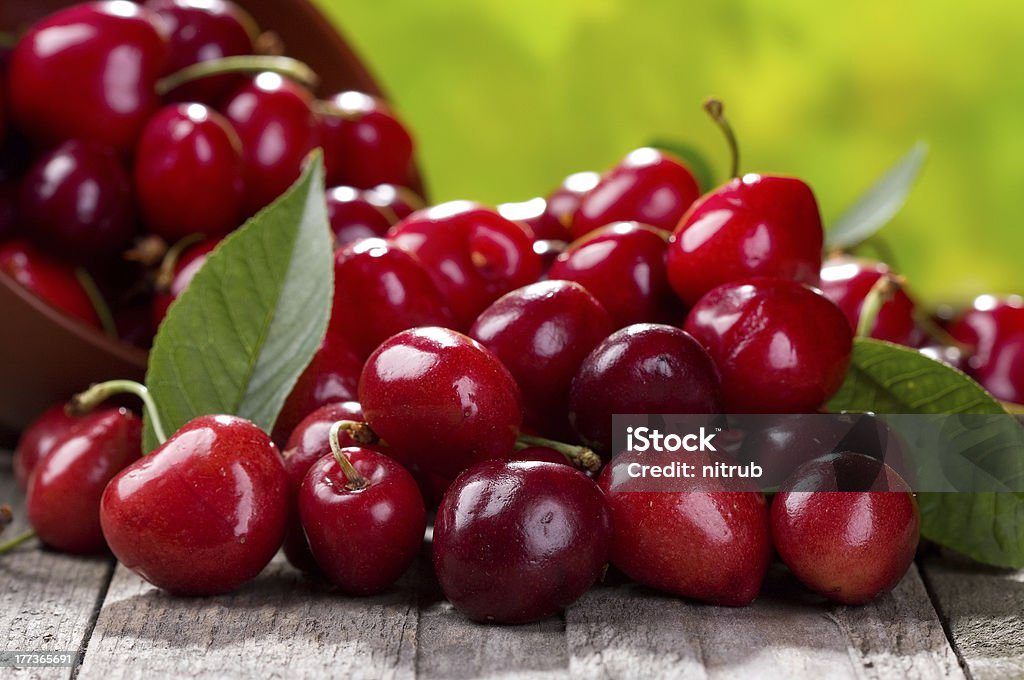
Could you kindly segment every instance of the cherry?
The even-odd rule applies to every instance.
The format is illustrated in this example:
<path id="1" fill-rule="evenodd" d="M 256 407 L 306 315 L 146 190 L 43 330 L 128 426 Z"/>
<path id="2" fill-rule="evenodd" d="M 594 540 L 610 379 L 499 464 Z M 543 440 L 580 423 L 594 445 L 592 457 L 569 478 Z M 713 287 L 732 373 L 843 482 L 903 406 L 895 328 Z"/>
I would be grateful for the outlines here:
<path id="1" fill-rule="evenodd" d="M 413 181 L 413 141 L 405 126 L 382 100 L 361 92 L 347 91 L 335 95 L 324 102 L 319 113 L 319 130 L 323 145 L 327 182 L 331 185 L 341 184 L 361 188 L 371 188 L 380 184 L 410 185 Z"/>
<path id="2" fill-rule="evenodd" d="M 171 105 L 162 109 L 149 120 L 142 132 L 135 157 L 134 180 L 138 204 L 147 225 L 151 231 L 172 242 L 198 232 L 212 238 L 224 235 L 240 224 L 243 196 L 241 142 L 228 121 L 223 116 L 201 104 Z"/>
<path id="3" fill-rule="evenodd" d="M 567 250 L 558 256 L 548 273 L 549 278 L 575 281 L 588 289 L 607 309 L 617 329 L 634 323 L 651 322 L 673 323 L 683 316 L 684 309 L 675 296 L 668 282 L 665 265 L 666 239 L 664 233 L 648 226 L 631 222 L 621 222 L 606 226 L 573 243 Z"/>
<path id="4" fill-rule="evenodd" d="M 524 623 L 551 617 L 574 602 L 601 577 L 608 558 L 611 527 L 609 510 L 599 488 L 582 473 L 565 465 L 545 462 L 485 461 L 461 474 L 447 491 L 438 510 L 433 532 L 433 564 L 443 593 L 458 610 L 473 620 L 507 624 Z"/>
<path id="5" fill-rule="evenodd" d="M 71 140 L 40 156 L 22 181 L 19 208 L 21 220 L 32 238 L 49 250 L 75 262 L 89 264 L 112 259 L 130 244 L 133 232 L 133 216 L 130 178 L 113 149 L 90 142 Z"/>
<path id="6" fill-rule="evenodd" d="M 335 440 L 333 454 L 325 455 L 309 469 L 299 493 L 299 513 L 311 550 L 323 573 L 345 593 L 356 595 L 376 594 L 390 588 L 415 560 L 423 543 L 426 521 L 424 502 L 411 475 L 397 462 L 374 450 L 360 447 L 341 448 Z"/>
<path id="7" fill-rule="evenodd" d="M 568 281 L 549 281 L 534 283 L 506 294 L 482 312 L 468 334 L 495 354 L 514 376 L 523 397 L 525 423 L 550 436 L 564 437 L 568 430 L 568 405 L 570 384 L 581 363 L 594 347 L 611 333 L 613 328 L 609 315 L 602 305 L 582 286 Z"/>
<path id="8" fill-rule="evenodd" d="M 683 327 L 709 351 L 721 377 L 725 410 L 730 413 L 786 413 L 815 411 L 836 392 L 844 380 L 852 349 L 852 333 L 848 321 L 836 305 L 815 289 L 792 280 L 756 278 L 721 285 L 704 295 L 690 311 Z"/>
<path id="9" fill-rule="evenodd" d="M 327 190 L 326 197 L 329 222 L 335 237 L 335 246 L 343 246 L 360 239 L 384 236 L 388 230 L 398 219 L 392 211 L 376 204 L 377 199 L 367 192 L 349 187 L 335 187 Z"/>
<path id="10" fill-rule="evenodd" d="M 529 446 L 518 450 L 511 454 L 507 460 L 511 461 L 534 462 L 545 462 L 566 465 L 573 467 L 573 463 L 564 455 L 556 450 L 546 446 Z"/>
<path id="11" fill-rule="evenodd" d="M 975 351 L 968 361 L 967 371 L 997 398 L 1014 403 L 1024 403 L 1024 299 L 1018 296 L 999 297 L 983 295 L 976 298 L 968 310 L 950 326 L 949 331 L 953 337 Z"/>
<path id="12" fill-rule="evenodd" d="M 397 185 L 384 183 L 376 185 L 372 189 L 366 190 L 365 194 L 370 202 L 379 208 L 394 214 L 397 220 L 402 220 L 418 210 L 422 209 L 426 206 L 422 198 L 409 188 Z"/>
<path id="13" fill-rule="evenodd" d="M 0 246 L 0 271 L 6 274 L 53 307 L 94 327 L 100 327 L 100 321 L 89 297 L 72 268 L 61 261 L 55 260 L 25 241 L 17 240 Z"/>
<path id="14" fill-rule="evenodd" d="M 511 374 L 492 353 L 473 339 L 451 330 L 433 326 L 404 331 L 384 341 L 367 360 L 359 380 L 359 398 L 368 424 L 389 446 L 389 454 L 410 467 L 451 477 L 480 460 L 506 457 L 512 452 L 522 419 L 519 391 Z"/>
<path id="15" fill-rule="evenodd" d="M 23 431 L 14 452 L 13 465 L 16 480 L 22 489 L 27 488 L 29 478 L 39 461 L 51 450 L 53 446 L 79 419 L 66 411 L 64 401 L 50 407 L 29 424 Z"/>
<path id="16" fill-rule="evenodd" d="M 152 453 L 127 467 L 109 483 L 102 497 L 100 516 L 104 536 L 118 560 L 156 586 L 177 595 L 213 595 L 228 592 L 257 575 L 265 567 L 281 545 L 287 520 L 288 482 L 280 454 L 267 435 L 249 421 L 234 416 L 208 415 L 191 420 Z"/>
<path id="17" fill-rule="evenodd" d="M 663 466 L 679 461 L 679 454 L 666 452 L 644 453 L 629 451 L 619 455 L 600 473 L 599 484 L 611 508 L 613 532 L 611 563 L 636 582 L 673 594 L 718 605 L 743 606 L 750 604 L 757 596 L 771 559 L 771 548 L 768 507 L 764 497 L 749 480 L 738 478 L 651 479 L 631 476 L 629 471 L 632 464 Z M 726 461 L 723 454 L 701 453 L 687 454 L 687 459 L 701 471 L 705 465 Z"/>
<path id="18" fill-rule="evenodd" d="M 903 577 L 913 560 L 919 538 L 920 516 L 913 494 L 896 472 L 874 459 L 859 453 L 830 454 L 807 463 L 796 471 L 773 500 L 771 512 L 772 536 L 779 555 L 796 577 L 808 587 L 834 601 L 851 605 L 865 604 L 893 588 Z"/>
<path id="19" fill-rule="evenodd" d="M 28 484 L 26 506 L 28 521 L 40 539 L 47 545 L 63 552 L 82 554 L 102 552 L 107 548 L 100 525 L 100 500 L 107 482 L 141 455 L 142 420 L 123 408 L 97 411 L 83 417 L 58 438 L 33 471 Z"/>
<path id="20" fill-rule="evenodd" d="M 669 154 L 653 148 L 640 148 L 629 154 L 601 178 L 600 182 L 582 198 L 572 218 L 571 233 L 575 239 L 610 223 L 622 221 L 635 221 L 666 230 L 675 228 L 681 217 L 701 193 L 694 175 L 683 162 Z"/>
<path id="21" fill-rule="evenodd" d="M 304 159 L 318 143 L 316 118 L 312 110 L 312 96 L 306 88 L 275 73 L 265 72 L 250 80 L 232 95 L 224 106 L 223 112 L 236 130 L 242 143 L 244 187 L 243 211 L 250 216 L 268 204 L 286 190 L 299 176 Z"/>
<path id="22" fill-rule="evenodd" d="M 822 266 L 820 287 L 823 293 L 837 305 L 846 316 L 853 330 L 857 330 L 865 300 L 881 278 L 894 276 L 888 266 L 880 262 L 845 256 L 837 256 L 828 259 Z M 884 302 L 879 309 L 876 320 L 870 329 L 869 337 L 913 347 L 918 346 L 924 338 L 915 321 L 915 304 L 901 286 L 897 286 L 890 299 Z"/>
<path id="23" fill-rule="evenodd" d="M 155 84 L 166 63 L 167 43 L 158 18 L 150 10 L 122 0 L 79 4 L 53 13 L 31 27 L 21 38 L 11 54 L 8 70 L 10 113 L 18 128 L 38 143 L 48 145 L 71 139 L 81 139 L 112 147 L 121 152 L 129 152 L 146 120 L 159 105 Z"/>
<path id="24" fill-rule="evenodd" d="M 707 352 L 687 333 L 675 327 L 653 324 L 636 324 L 616 331 L 595 347 L 583 361 L 572 383 L 569 401 L 569 417 L 573 427 L 586 444 L 600 452 L 609 453 L 612 445 L 612 415 L 617 414 L 717 414 L 722 412 L 722 399 L 718 376 Z"/>
<path id="25" fill-rule="evenodd" d="M 968 359 L 963 350 L 959 347 L 937 343 L 929 343 L 918 350 L 924 355 L 936 361 L 940 361 L 958 370 L 965 372 L 969 371 Z"/>
<path id="26" fill-rule="evenodd" d="M 170 306 L 186 288 L 205 262 L 208 256 L 216 247 L 219 243 L 220 239 L 209 239 L 196 243 L 184 250 L 174 264 L 171 280 L 168 285 L 158 280 L 157 290 L 152 301 L 151 322 L 153 333 L 158 329 Z"/>
<path id="27" fill-rule="evenodd" d="M 543 240 L 572 241 L 572 235 L 569 226 L 582 198 L 600 182 L 600 174 L 593 172 L 579 172 L 568 176 L 547 198 L 537 198 L 517 203 L 507 203 L 498 206 L 498 213 L 509 219 L 525 222 L 531 229 L 536 239 Z"/>
<path id="28" fill-rule="evenodd" d="M 359 240 L 337 251 L 335 256 L 333 312 L 329 334 L 338 338 L 364 360 L 385 340 L 401 331 L 420 326 L 451 326 L 452 318 L 426 269 L 417 260 L 397 246 L 382 239 L 373 238 Z"/>
<path id="29" fill-rule="evenodd" d="M 18 200 L 19 186 L 16 181 L 0 179 L 0 241 L 13 238 L 18 229 Z"/>
<path id="30" fill-rule="evenodd" d="M 532 247 L 532 236 L 519 224 L 505 219 L 495 212 L 471 202 L 454 201 L 416 212 L 392 228 L 389 236 L 398 246 L 411 253 L 425 265 L 451 308 L 457 329 L 467 329 L 482 310 L 503 294 L 535 281 L 540 275 L 540 262 Z"/>

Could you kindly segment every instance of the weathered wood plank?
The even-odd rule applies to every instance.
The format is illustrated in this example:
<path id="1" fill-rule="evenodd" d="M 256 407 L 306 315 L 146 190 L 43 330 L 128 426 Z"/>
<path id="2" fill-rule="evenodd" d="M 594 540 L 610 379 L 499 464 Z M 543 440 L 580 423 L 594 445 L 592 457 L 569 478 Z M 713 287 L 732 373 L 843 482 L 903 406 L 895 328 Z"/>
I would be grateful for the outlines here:
<path id="1" fill-rule="evenodd" d="M 634 584 L 618 583 L 594 589 L 566 613 L 571 677 L 584 678 L 636 678 L 659 677 L 690 678 L 909 678 L 964 677 L 914 567 L 894 591 L 865 608 L 830 606 L 802 590 L 792 577 L 782 569 L 773 570 L 763 595 L 752 607 L 737 609 L 703 606 L 664 596 Z"/>
<path id="2" fill-rule="evenodd" d="M 87 558 L 63 555 L 42 549 L 36 541 L 31 541 L 0 558 L 0 649 L 14 651 L 81 652 L 92 628 L 99 605 L 113 570 L 113 561 L 107 557 Z M 3 533 L 2 539 L 10 539 L 27 529 L 23 508 L 24 498 L 14 479 L 9 456 L 4 453 L 0 458 L 0 503 L 10 504 L 14 511 L 15 522 Z M 72 668 L 23 668 L 14 672 L 17 678 L 71 678 Z"/>
<path id="3" fill-rule="evenodd" d="M 940 616 L 946 625 L 958 654 L 974 680 L 1005 680 L 1024 678 L 1024 571 L 1013 571 L 982 567 L 963 558 L 948 556 L 927 558 L 922 565 L 923 575 L 935 602 Z"/>

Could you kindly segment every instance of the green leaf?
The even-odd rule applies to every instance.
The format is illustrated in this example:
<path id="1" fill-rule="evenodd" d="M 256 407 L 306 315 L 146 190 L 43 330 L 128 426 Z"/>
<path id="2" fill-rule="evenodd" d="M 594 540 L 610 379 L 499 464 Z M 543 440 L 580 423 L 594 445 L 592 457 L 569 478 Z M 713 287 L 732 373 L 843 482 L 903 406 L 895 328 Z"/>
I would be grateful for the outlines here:
<path id="1" fill-rule="evenodd" d="M 832 411 L 869 411 L 894 414 L 1007 414 L 1006 409 L 979 385 L 961 372 L 911 349 L 880 341 L 858 338 L 855 342 L 851 364 L 845 382 L 827 406 Z M 1024 493 L 1018 492 L 918 493 L 922 517 L 922 534 L 928 539 L 956 550 L 986 564 L 1015 568 L 1024 567 Z M 1014 418 L 992 418 L 983 432 L 951 432 L 942 438 L 962 457 L 969 455 L 978 467 L 998 471 L 999 479 L 1018 479 L 1024 460 L 1024 432 Z M 952 457 L 948 451 L 931 451 L 935 459 L 923 462 L 936 466 L 948 463 Z M 977 442 L 971 448 L 955 441 L 959 439 Z"/>
<path id="2" fill-rule="evenodd" d="M 834 221 L 825 238 L 826 250 L 849 249 L 865 241 L 891 220 L 903 206 L 912 187 L 919 174 L 928 149 L 927 144 L 918 141 L 913 148 L 871 186 L 856 202 Z"/>
<path id="3" fill-rule="evenodd" d="M 649 142 L 648 146 L 673 154 L 685 162 L 693 172 L 702 193 L 710 190 L 715 184 L 712 167 L 702 152 L 690 145 L 679 141 L 660 138 Z"/>
<path id="4" fill-rule="evenodd" d="M 211 254 L 185 291 L 171 307 L 156 336 L 149 358 L 146 383 L 154 398 L 166 432 L 170 434 L 195 417 L 210 414 L 232 414 L 247 418 L 269 433 L 290 390 L 321 344 L 329 319 L 333 288 L 333 255 L 324 195 L 323 162 L 317 151 L 308 160 L 302 175 L 288 191 L 224 240 Z M 144 452 L 152 451 L 159 444 L 147 419 L 143 445 Z"/>

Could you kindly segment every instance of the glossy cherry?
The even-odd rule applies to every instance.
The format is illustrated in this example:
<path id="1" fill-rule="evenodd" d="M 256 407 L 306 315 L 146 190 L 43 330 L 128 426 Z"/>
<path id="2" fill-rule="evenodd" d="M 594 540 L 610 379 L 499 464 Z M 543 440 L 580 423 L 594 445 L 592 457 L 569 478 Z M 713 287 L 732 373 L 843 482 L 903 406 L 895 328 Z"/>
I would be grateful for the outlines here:
<path id="1" fill-rule="evenodd" d="M 567 281 L 549 281 L 534 283 L 504 295 L 482 312 L 468 334 L 493 352 L 512 373 L 522 393 L 526 424 L 549 436 L 560 438 L 568 433 L 568 406 L 570 385 L 580 365 L 593 348 L 613 331 L 613 326 L 607 311 L 588 291 L 578 284 Z"/>
<path id="2" fill-rule="evenodd" d="M 172 242 L 193 234 L 203 234 L 209 237 L 221 237 L 241 224 L 244 187 L 241 143 L 230 123 L 222 115 L 203 105 L 194 103 L 168 106 L 156 113 L 143 129 L 136 152 L 134 168 L 134 183 L 137 201 L 147 226 L 151 231 Z"/>
<path id="3" fill-rule="evenodd" d="M 267 72 L 257 75 L 233 94 L 222 110 L 237 132 L 242 143 L 244 170 L 243 174 L 245 190 L 242 209 L 248 216 L 264 207 L 286 190 L 299 176 L 303 162 L 307 155 L 318 143 L 316 118 L 312 110 L 312 95 L 302 86 L 277 74 Z"/>
<path id="4" fill-rule="evenodd" d="M 558 256 L 548 273 L 548 278 L 574 281 L 581 284 L 603 304 L 611 316 L 616 329 L 635 323 L 652 322 L 675 323 L 684 315 L 684 309 L 669 285 L 665 266 L 666 234 L 649 226 L 631 222 L 621 222 L 603 227 L 572 244 L 569 248 Z"/>
<path id="5" fill-rule="evenodd" d="M 413 163 L 414 143 L 406 127 L 382 100 L 361 92 L 347 91 L 335 95 L 324 102 L 319 113 L 319 128 L 324 150 L 327 184 L 332 185 L 347 185 L 360 188 L 370 188 L 380 184 L 411 185 L 414 176 Z"/>
<path id="6" fill-rule="evenodd" d="M 541 273 L 540 261 L 532 248 L 532 236 L 523 226 L 508 220 L 491 210 L 470 202 L 455 201 L 419 211 L 397 224 L 389 233 L 389 237 L 399 246 L 412 254 L 426 266 L 453 313 L 457 329 L 468 329 L 478 314 L 492 302 L 505 293 L 535 281 Z"/>
<path id="7" fill-rule="evenodd" d="M 543 240 L 571 241 L 573 237 L 569 229 L 572 219 L 583 197 L 599 183 L 600 175 L 595 172 L 579 172 L 568 176 L 560 185 L 545 198 L 537 198 L 522 202 L 502 204 L 498 206 L 498 212 L 508 219 L 525 222 L 531 229 L 536 239 Z"/>
<path id="8" fill-rule="evenodd" d="M 19 206 L 19 214 L 27 235 L 48 250 L 78 263 L 89 264 L 111 260 L 121 253 L 131 242 L 134 224 L 130 177 L 115 152 L 108 147 L 89 142 L 74 140 L 66 142 L 38 158 L 22 181 Z"/>
<path id="9" fill-rule="evenodd" d="M 883 276 L 895 276 L 888 266 L 881 262 L 846 256 L 837 256 L 828 259 L 822 266 L 820 288 L 845 314 L 853 330 L 857 329 L 864 303 L 872 289 Z M 881 305 L 874 325 L 870 329 L 869 337 L 916 348 L 925 338 L 915 322 L 915 303 L 900 286 L 890 299 Z"/>
<path id="10" fill-rule="evenodd" d="M 867 456 L 857 453 L 830 454 L 806 464 L 796 471 L 773 500 L 771 512 L 772 535 L 778 554 L 798 579 L 811 589 L 834 601 L 851 605 L 865 604 L 891 589 L 902 579 L 913 560 L 919 539 L 920 517 L 916 501 L 908 486 L 892 469 Z"/>
<path id="11" fill-rule="evenodd" d="M 452 316 L 426 269 L 412 256 L 393 243 L 382 239 L 373 238 L 359 240 L 337 251 L 335 257 L 333 310 L 328 334 L 339 339 L 364 360 L 385 340 L 401 331 L 420 326 L 451 326 Z"/>
<path id="12" fill-rule="evenodd" d="M 551 617 L 573 603 L 600 578 L 608 559 L 612 520 L 604 498 L 594 482 L 569 466 L 547 462 L 485 461 L 461 474 L 447 491 L 438 510 L 433 533 L 433 565 L 443 593 L 459 611 L 472 620 L 508 624 L 525 623 Z"/>
<path id="13" fill-rule="evenodd" d="M 158 287 L 152 301 L 151 321 L 153 333 L 158 329 L 170 306 L 186 288 L 205 262 L 208 256 L 216 247 L 220 243 L 219 239 L 208 239 L 195 244 L 185 249 L 174 265 L 172 281 L 165 287 Z"/>
<path id="14" fill-rule="evenodd" d="M 707 349 L 721 377 L 725 410 L 731 413 L 785 413 L 814 412 L 838 390 L 844 379 L 852 350 L 852 331 L 846 318 L 836 305 L 815 289 L 792 280 L 760 278 L 720 285 L 702 297 L 689 313 L 683 328 Z"/>
<path id="15" fill-rule="evenodd" d="M 22 432 L 14 452 L 13 465 L 16 480 L 22 489 L 27 488 L 29 478 L 39 461 L 50 451 L 53 446 L 79 419 L 66 411 L 64 401 L 50 407 L 29 424 Z"/>
<path id="16" fill-rule="evenodd" d="M 398 220 L 404 219 L 417 210 L 423 209 L 426 205 L 422 198 L 412 190 L 407 187 L 385 183 L 376 185 L 372 189 L 366 190 L 365 194 L 372 204 L 394 214 Z"/>
<path id="17" fill-rule="evenodd" d="M 389 453 L 411 468 L 452 477 L 475 463 L 485 459 L 506 457 L 512 452 L 522 419 L 519 390 L 511 374 L 491 352 L 469 337 L 448 329 L 433 326 L 404 331 L 384 341 L 365 363 L 359 383 L 359 399 L 368 423 L 389 446 Z"/>
<path id="18" fill-rule="evenodd" d="M 26 510 L 29 523 L 40 539 L 49 546 L 63 552 L 85 554 L 102 552 L 107 548 L 100 525 L 100 501 L 107 483 L 124 468 L 138 459 L 141 453 L 142 421 L 133 414 L 122 408 L 93 412 L 81 418 L 55 442 L 33 471 L 27 488 Z"/>
<path id="19" fill-rule="evenodd" d="M 121 472 L 111 481 L 103 495 L 100 514 L 104 537 L 119 561 L 156 586 L 177 595 L 213 595 L 228 592 L 257 575 L 265 567 L 281 545 L 287 520 L 288 482 L 280 454 L 267 435 L 249 421 L 234 416 L 214 415 L 198 417 L 186 424 L 157 449 Z"/>
<path id="20" fill-rule="evenodd" d="M 53 13 L 31 27 L 20 39 L 12 52 L 8 69 L 11 114 L 19 129 L 41 145 L 50 145 L 74 138 L 109 146 L 121 152 L 129 152 L 146 120 L 160 104 L 154 84 L 164 69 L 167 57 L 167 42 L 158 18 L 149 10 L 124 0 L 79 4 Z"/>
<path id="21" fill-rule="evenodd" d="M 658 228 L 668 230 L 675 228 L 681 217 L 701 193 L 694 175 L 684 163 L 670 154 L 653 148 L 640 148 L 629 154 L 601 178 L 600 182 L 581 199 L 572 219 L 571 232 L 575 239 L 608 224 L 621 221 L 636 221 Z"/>
<path id="22" fill-rule="evenodd" d="M 16 240 L 0 246 L 0 270 L 12 278 L 24 287 L 53 307 L 94 327 L 100 327 L 99 318 L 85 290 L 77 277 L 73 268 L 63 262 L 52 258 L 26 241 Z"/>
<path id="23" fill-rule="evenodd" d="M 1024 403 L 1024 299 L 1018 296 L 999 297 L 983 295 L 976 298 L 968 310 L 950 326 L 949 331 L 954 338 L 972 348 L 974 352 L 967 364 L 968 372 L 997 398 L 1014 403 Z"/>
<path id="24" fill-rule="evenodd" d="M 816 200 L 807 184 L 797 178 L 750 174 L 732 180 L 704 196 L 691 207 L 675 229 L 668 248 L 668 276 L 675 291 L 685 302 L 692 305 L 704 294 L 718 285 L 746 278 L 761 276 L 786 278 L 812 285 L 818 285 L 823 243 L 823 228 Z"/>
<path id="25" fill-rule="evenodd" d="M 335 245 L 340 247 L 364 238 L 383 237 L 398 218 L 390 209 L 376 205 L 377 199 L 368 192 L 350 187 L 341 186 L 328 189 L 326 195 L 328 217 L 335 240 Z"/>

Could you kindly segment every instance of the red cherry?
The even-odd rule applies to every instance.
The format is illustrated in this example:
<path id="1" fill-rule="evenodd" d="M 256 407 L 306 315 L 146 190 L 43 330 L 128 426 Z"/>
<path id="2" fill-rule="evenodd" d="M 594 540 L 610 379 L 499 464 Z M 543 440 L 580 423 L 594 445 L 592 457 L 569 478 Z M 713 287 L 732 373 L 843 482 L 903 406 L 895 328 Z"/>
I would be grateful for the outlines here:
<path id="1" fill-rule="evenodd" d="M 160 447 L 121 472 L 107 486 L 101 502 L 100 519 L 105 538 L 118 560 L 154 585 L 177 595 L 213 595 L 228 592 L 257 575 L 269 562 L 282 543 L 287 518 L 288 482 L 280 454 L 267 435 L 250 422 L 233 416 L 215 415 L 198 417 L 185 425 Z"/>
<path id="2" fill-rule="evenodd" d="M 835 304 L 815 289 L 792 280 L 763 278 L 734 282 L 717 287 L 701 298 L 689 313 L 683 328 L 707 349 L 721 376 L 725 410 L 731 413 L 783 413 L 814 412 L 838 390 L 844 379 L 852 350 L 852 331 L 845 317 Z"/>
<path id="3" fill-rule="evenodd" d="M 568 431 L 568 405 L 570 384 L 580 365 L 589 352 L 614 330 L 609 315 L 600 303 L 580 285 L 567 281 L 550 281 L 535 283 L 504 295 L 480 314 L 468 334 L 493 352 L 511 372 L 522 393 L 526 423 L 550 436 L 563 437 Z"/>
<path id="4" fill-rule="evenodd" d="M 388 209 L 380 207 L 374 203 L 376 199 L 364 191 L 350 187 L 336 187 L 327 190 L 326 197 L 329 222 L 335 237 L 335 245 L 340 247 L 361 239 L 384 236 L 388 230 L 399 219 Z"/>
<path id="5" fill-rule="evenodd" d="M 749 174 L 734 179 L 703 197 L 692 206 L 676 227 L 668 248 L 668 274 L 672 286 L 683 301 L 692 305 L 706 292 L 721 284 L 756 276 L 780 277 L 814 285 L 818 285 L 823 243 L 823 229 L 815 197 L 805 182 L 794 178 Z"/>
<path id="6" fill-rule="evenodd" d="M 561 453 L 551 448 L 544 446 L 530 446 L 514 452 L 506 459 L 510 461 L 533 462 L 545 462 L 566 465 L 573 467 L 573 463 Z"/>
<path id="7" fill-rule="evenodd" d="M 165 107 L 151 118 L 142 132 L 135 157 L 134 180 L 138 203 L 146 223 L 153 232 L 172 242 L 193 234 L 201 233 L 209 237 L 223 236 L 240 224 L 242 198 L 244 190 L 242 178 L 241 142 L 226 118 L 203 105 L 194 103 Z"/>
<path id="8" fill-rule="evenodd" d="M 67 413 L 64 401 L 50 407 L 29 424 L 22 433 L 14 451 L 13 466 L 16 480 L 22 489 L 27 488 L 29 478 L 39 461 L 51 450 L 53 445 L 80 419 Z"/>
<path id="9" fill-rule="evenodd" d="M 164 318 L 170 306 L 187 287 L 196 274 L 201 268 L 209 255 L 219 243 L 219 238 L 200 242 L 186 249 L 175 264 L 173 278 L 166 290 L 158 290 L 152 299 L 152 311 L 151 315 L 152 331 L 156 332 Z"/>
<path id="10" fill-rule="evenodd" d="M 392 212 L 398 220 L 402 220 L 416 211 L 426 207 L 422 198 L 409 188 L 392 184 L 379 184 L 371 189 L 365 191 L 365 195 L 372 204 L 383 210 Z"/>
<path id="11" fill-rule="evenodd" d="M 331 185 L 341 184 L 361 188 L 370 188 L 380 184 L 411 185 L 413 177 L 413 141 L 405 126 L 382 100 L 361 92 L 347 91 L 335 95 L 326 101 L 324 109 L 319 116 L 319 128 L 324 150 L 327 183 Z"/>
<path id="12" fill-rule="evenodd" d="M 668 282 L 665 265 L 666 242 L 665 235 L 652 227 L 630 222 L 622 222 L 606 226 L 573 243 L 569 248 L 558 256 L 548 273 L 548 278 L 574 281 L 582 285 L 596 297 L 608 311 L 617 329 L 634 323 L 653 322 L 674 323 L 683 316 L 685 310 L 674 294 Z"/>
<path id="13" fill-rule="evenodd" d="M 572 219 L 571 232 L 575 239 L 610 223 L 622 221 L 636 221 L 661 229 L 672 230 L 681 217 L 701 193 L 695 177 L 686 165 L 671 155 L 653 148 L 642 148 L 633 151 L 601 178 L 600 182 L 582 198 Z"/>
<path id="14" fill-rule="evenodd" d="M 53 13 L 31 27 L 18 42 L 11 54 L 8 70 L 11 114 L 19 129 L 38 143 L 49 145 L 76 138 L 110 146 L 122 152 L 130 150 L 145 122 L 160 104 L 154 85 L 164 67 L 167 56 L 167 42 L 159 26 L 159 19 L 148 10 L 123 0 L 79 4 Z"/>
<path id="15" fill-rule="evenodd" d="M 51 251 L 78 263 L 89 264 L 109 260 L 115 257 L 130 244 L 133 232 L 133 216 L 130 177 L 112 149 L 92 143 L 74 140 L 66 142 L 40 157 L 22 180 L 19 208 L 20 218 L 30 237 Z"/>
<path id="16" fill-rule="evenodd" d="M 310 548 L 323 573 L 345 593 L 356 595 L 368 595 L 381 592 L 393 585 L 415 560 L 423 543 L 426 521 L 424 502 L 411 475 L 395 461 L 376 451 L 358 446 L 338 450 L 348 460 L 351 469 L 346 470 L 333 455 L 325 455 L 309 469 L 299 494 L 299 511 Z"/>
<path id="17" fill-rule="evenodd" d="M 535 281 L 540 275 L 540 262 L 532 247 L 532 236 L 520 225 L 504 218 L 495 212 L 470 202 L 454 201 L 416 212 L 392 228 L 389 236 L 398 246 L 411 253 L 425 265 L 453 312 L 457 329 L 467 329 L 479 313 L 492 302 L 505 293 Z"/>
<path id="18" fill-rule="evenodd" d="M 989 295 L 981 295 L 974 300 L 970 309 L 949 327 L 949 332 L 957 340 L 974 349 L 974 353 L 968 361 L 967 371 L 997 398 L 1014 403 L 1024 403 L 1024 299 L 1018 296 L 1000 298 Z"/>
<path id="19" fill-rule="evenodd" d="M 457 609 L 472 620 L 506 624 L 531 622 L 553 616 L 575 601 L 600 578 L 608 559 L 611 528 L 608 507 L 598 487 L 582 473 L 566 465 L 544 462 L 485 461 L 461 474 L 447 491 L 438 510 L 433 533 L 433 564 L 443 593 Z"/>
<path id="20" fill-rule="evenodd" d="M 17 240 L 0 246 L 0 270 L 9 276 L 53 307 L 94 327 L 99 328 L 100 322 L 91 301 L 71 267 L 60 261 L 55 260 L 25 241 Z"/>
<path id="21" fill-rule="evenodd" d="M 404 331 L 384 341 L 366 362 L 359 383 L 359 399 L 369 425 L 389 446 L 389 454 L 411 468 L 451 477 L 480 460 L 506 457 L 512 452 L 522 419 L 519 392 L 513 377 L 495 356 L 473 339 L 451 330 L 433 326 Z"/>
<path id="22" fill-rule="evenodd" d="M 100 499 L 107 484 L 114 476 L 140 456 L 142 425 L 140 418 L 122 408 L 94 412 L 80 419 L 53 443 L 52 447 L 40 461 L 31 475 L 27 491 L 26 510 L 29 523 L 43 542 L 62 552 L 88 554 L 105 551 L 106 545 L 100 525 Z"/>
<path id="23" fill-rule="evenodd" d="M 884 276 L 891 276 L 892 272 L 885 263 L 844 256 L 830 257 L 821 268 L 821 291 L 844 312 L 853 330 L 857 329 L 863 304 L 875 284 Z M 881 306 L 875 323 L 871 328 L 870 337 L 916 348 L 925 338 L 915 322 L 915 303 L 901 287 L 895 293 L 893 297 Z"/>
<path id="24" fill-rule="evenodd" d="M 426 269 L 414 258 L 393 243 L 380 239 L 372 238 L 359 240 L 336 252 L 332 319 L 329 334 L 338 338 L 361 358 L 367 358 L 383 341 L 401 331 L 420 326 L 451 326 L 451 316 Z"/>
<path id="25" fill-rule="evenodd" d="M 237 132 L 242 144 L 245 187 L 243 206 L 244 214 L 253 214 L 279 196 L 299 177 L 303 161 L 318 142 L 315 116 L 311 108 L 312 96 L 305 88 L 276 74 L 267 72 L 258 75 L 234 93 L 224 106 L 224 113 Z"/>
<path id="26" fill-rule="evenodd" d="M 498 206 L 498 212 L 507 219 L 525 222 L 530 228 L 537 240 L 546 240 L 571 241 L 573 237 L 569 230 L 569 226 L 582 198 L 600 182 L 600 174 L 593 172 L 579 172 L 568 176 L 546 199 L 539 198 L 517 203 L 507 203 Z"/>

